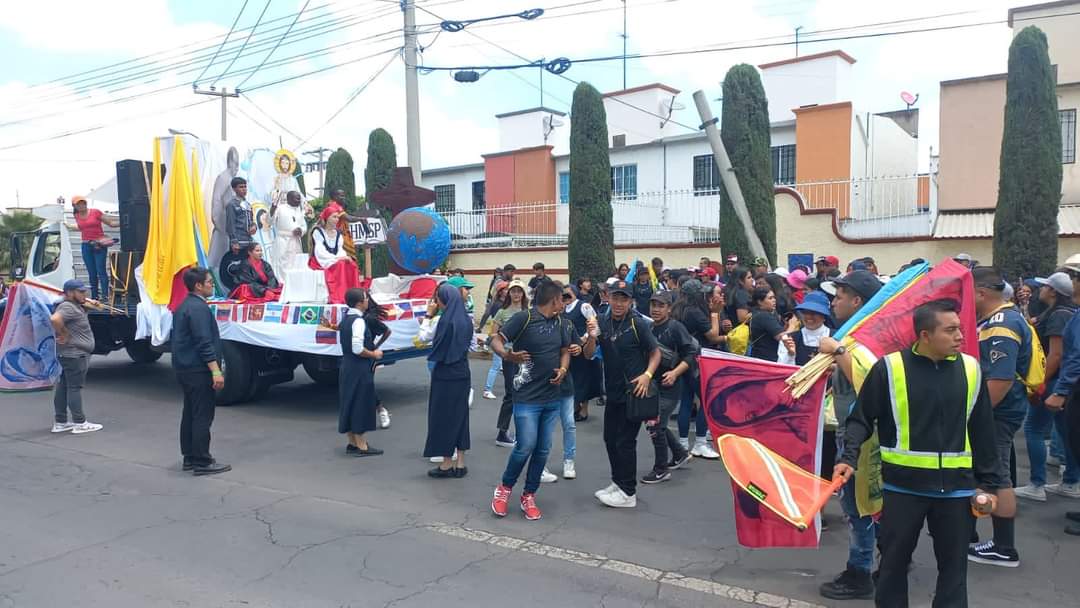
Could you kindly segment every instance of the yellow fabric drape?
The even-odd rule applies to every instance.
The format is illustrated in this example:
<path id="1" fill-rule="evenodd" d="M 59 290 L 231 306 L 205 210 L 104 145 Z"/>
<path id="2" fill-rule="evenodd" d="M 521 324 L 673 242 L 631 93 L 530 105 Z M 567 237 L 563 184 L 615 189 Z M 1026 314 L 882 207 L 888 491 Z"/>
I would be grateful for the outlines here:
<path id="1" fill-rule="evenodd" d="M 151 197 L 151 225 L 144 265 L 144 278 L 149 296 L 155 304 L 169 305 L 174 276 L 185 267 L 198 263 L 197 250 L 195 243 L 193 208 L 195 196 L 192 191 L 192 181 L 181 137 L 174 137 L 171 169 L 169 173 L 169 192 L 168 217 L 165 219 L 164 202 L 160 187 L 155 186 L 160 183 L 160 152 L 156 140 L 154 158 L 154 191 Z"/>

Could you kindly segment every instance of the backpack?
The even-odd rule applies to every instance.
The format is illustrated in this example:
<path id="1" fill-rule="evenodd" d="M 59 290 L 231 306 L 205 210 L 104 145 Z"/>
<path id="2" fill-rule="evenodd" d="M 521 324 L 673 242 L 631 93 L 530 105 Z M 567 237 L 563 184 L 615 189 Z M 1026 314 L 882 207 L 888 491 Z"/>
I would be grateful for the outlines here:
<path id="1" fill-rule="evenodd" d="M 749 315 L 744 321 L 730 331 L 727 335 L 727 342 L 730 353 L 741 355 L 746 355 L 750 345 L 750 322 L 753 315 Z"/>
<path id="2" fill-rule="evenodd" d="M 1025 317 L 1021 314 L 1025 324 L 1028 328 L 1030 336 L 1030 359 L 1029 370 L 1022 377 L 1018 371 L 1017 377 L 1024 384 L 1028 396 L 1037 395 L 1042 391 L 1046 378 L 1046 356 L 1038 337 L 1037 331 Z M 994 311 L 991 317 L 1003 310 L 1012 306 L 1012 304 L 1005 304 Z"/>

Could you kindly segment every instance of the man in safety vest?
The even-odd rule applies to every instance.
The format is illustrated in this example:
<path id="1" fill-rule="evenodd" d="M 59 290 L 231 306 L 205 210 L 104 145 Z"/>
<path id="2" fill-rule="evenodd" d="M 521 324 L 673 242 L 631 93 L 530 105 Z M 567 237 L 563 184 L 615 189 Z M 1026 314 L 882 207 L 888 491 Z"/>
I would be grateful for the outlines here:
<path id="1" fill-rule="evenodd" d="M 847 480 L 854 472 L 861 444 L 877 429 L 880 441 L 884 494 L 880 533 L 882 553 L 874 603 L 880 607 L 908 607 L 907 570 L 925 521 L 931 534 L 938 563 L 938 578 L 933 603 L 935 607 L 967 607 L 967 555 L 973 503 L 987 500 L 977 489 L 991 491 L 1010 483 L 1001 477 L 990 398 L 977 359 L 960 352 L 963 340 L 957 302 L 939 299 L 918 307 L 913 314 L 917 342 L 911 349 L 887 355 L 873 366 L 860 391 L 855 408 L 846 424 L 844 451 L 833 473 Z M 1004 496 L 997 505 L 998 513 L 1010 515 L 1016 504 Z"/>

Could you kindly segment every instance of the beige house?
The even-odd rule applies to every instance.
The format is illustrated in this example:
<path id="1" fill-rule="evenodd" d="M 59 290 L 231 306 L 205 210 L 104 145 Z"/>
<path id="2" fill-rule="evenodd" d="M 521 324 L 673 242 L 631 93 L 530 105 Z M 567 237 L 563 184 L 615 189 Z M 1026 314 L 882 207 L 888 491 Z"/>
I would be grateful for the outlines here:
<path id="1" fill-rule="evenodd" d="M 996 74 L 941 82 L 940 109 L 940 151 L 937 181 L 939 217 L 935 227 L 935 235 L 955 238 L 959 229 L 966 237 L 987 236 L 991 234 L 970 234 L 978 226 L 984 231 L 993 227 L 983 216 L 991 216 L 996 205 L 1006 86 L 1006 74 Z M 1058 104 L 1062 138 L 1063 175 L 1061 204 L 1063 215 L 1080 217 L 1080 166 L 1076 160 L 1077 113 L 1080 106 L 1080 14 L 1080 0 L 1065 0 L 1010 9 L 1007 18 L 1014 35 L 1029 25 L 1037 26 L 1048 36 L 1050 60 L 1056 67 Z"/>

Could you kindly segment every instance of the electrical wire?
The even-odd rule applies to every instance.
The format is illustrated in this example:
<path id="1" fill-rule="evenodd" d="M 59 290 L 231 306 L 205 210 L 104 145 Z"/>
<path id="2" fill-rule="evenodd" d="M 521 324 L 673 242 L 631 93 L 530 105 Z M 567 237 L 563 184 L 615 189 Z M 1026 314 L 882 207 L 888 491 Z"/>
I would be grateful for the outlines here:
<path id="1" fill-rule="evenodd" d="M 381 67 L 361 85 L 346 99 L 345 103 L 307 137 L 294 147 L 301 148 L 309 141 L 320 131 L 331 123 L 339 115 L 361 94 L 366 90 L 369 85 L 389 67 L 400 53 L 396 53 L 390 57 L 388 61 Z"/>
<path id="2" fill-rule="evenodd" d="M 270 50 L 260 64 L 238 84 L 234 86 L 234 90 L 239 91 L 244 84 L 260 69 L 264 66 L 266 62 L 273 54 L 289 34 L 289 33 L 295 25 L 297 21 L 306 9 L 310 3 L 310 0 L 305 0 L 304 4 L 292 22 L 274 46 Z"/>
<path id="3" fill-rule="evenodd" d="M 264 110 L 249 96 L 242 94 L 240 98 L 245 100 L 263 115 L 265 116 L 277 126 L 294 139 L 298 141 L 301 139 L 295 132 L 287 128 L 270 113 Z"/>
<path id="4" fill-rule="evenodd" d="M 211 87 L 215 86 L 220 80 L 232 67 L 237 59 L 243 52 L 251 38 L 254 34 L 267 10 L 273 0 L 267 0 L 262 11 L 256 21 L 255 25 L 249 32 L 243 44 L 237 53 L 221 75 L 211 83 Z"/>
<path id="5" fill-rule="evenodd" d="M 215 63 L 218 56 L 236 27 L 247 6 L 248 0 L 244 0 L 241 8 L 234 20 L 229 30 L 218 47 L 210 61 L 203 69 L 199 76 L 194 81 L 196 85 L 202 78 L 210 67 Z"/>

